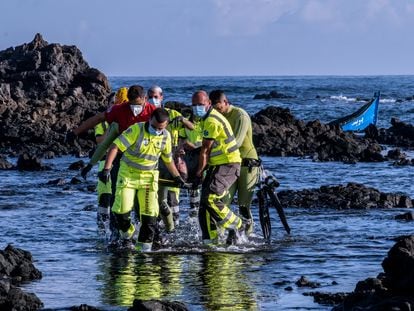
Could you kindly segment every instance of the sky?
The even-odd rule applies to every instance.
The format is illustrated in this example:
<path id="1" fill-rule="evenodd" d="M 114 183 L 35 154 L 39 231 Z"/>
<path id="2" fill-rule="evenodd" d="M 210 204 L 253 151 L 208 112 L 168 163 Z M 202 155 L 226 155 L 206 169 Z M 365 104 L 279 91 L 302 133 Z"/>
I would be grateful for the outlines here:
<path id="1" fill-rule="evenodd" d="M 30 42 L 38 32 L 50 43 L 77 46 L 90 66 L 97 68 L 109 76 L 202 76 L 289 75 L 385 75 L 414 74 L 414 0 L 110 0 L 2 0 L 0 4 L 0 50 Z"/>

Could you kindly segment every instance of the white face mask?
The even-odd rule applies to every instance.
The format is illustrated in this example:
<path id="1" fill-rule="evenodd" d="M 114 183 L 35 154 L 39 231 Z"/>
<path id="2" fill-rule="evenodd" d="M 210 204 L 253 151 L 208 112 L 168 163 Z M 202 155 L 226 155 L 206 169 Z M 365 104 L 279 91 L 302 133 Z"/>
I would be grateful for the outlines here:
<path id="1" fill-rule="evenodd" d="M 142 111 L 143 110 L 143 106 L 139 105 L 130 105 L 131 109 L 131 110 L 133 113 L 135 117 L 139 115 Z"/>
<path id="2" fill-rule="evenodd" d="M 161 107 L 161 100 L 157 98 L 153 98 L 155 97 L 149 99 L 150 104 L 151 103 L 157 107 L 157 108 L 160 107 Z"/>

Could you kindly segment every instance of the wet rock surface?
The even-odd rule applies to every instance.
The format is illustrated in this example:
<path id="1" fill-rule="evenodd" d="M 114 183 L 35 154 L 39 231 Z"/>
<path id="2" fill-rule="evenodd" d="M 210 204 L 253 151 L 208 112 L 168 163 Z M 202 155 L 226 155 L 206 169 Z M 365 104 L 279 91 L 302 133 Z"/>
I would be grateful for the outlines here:
<path id="1" fill-rule="evenodd" d="M 43 304 L 35 294 L 31 293 L 25 293 L 17 286 L 23 282 L 31 281 L 33 280 L 42 278 L 42 273 L 34 267 L 31 253 L 27 251 L 8 245 L 4 250 L 0 250 L 0 310 L 19 310 L 23 311 L 28 310 L 38 310 L 43 307 Z"/>
<path id="2" fill-rule="evenodd" d="M 352 209 L 385 208 L 392 208 L 396 207 L 403 208 L 412 208 L 414 203 L 410 197 L 402 194 L 390 193 L 381 192 L 373 188 L 364 186 L 365 185 L 354 183 L 348 183 L 347 185 L 329 186 L 324 186 L 314 189 L 306 189 L 297 191 L 291 190 L 279 191 L 278 195 L 283 205 L 287 207 L 316 208 Z"/>
<path id="3" fill-rule="evenodd" d="M 376 131 L 372 129 L 368 131 L 368 136 L 371 138 L 376 139 L 379 143 L 384 144 L 402 147 L 414 148 L 414 126 L 410 124 L 405 123 L 396 118 L 391 118 L 391 127 L 387 129 L 377 129 Z"/>
<path id="4" fill-rule="evenodd" d="M 379 274 L 376 278 L 371 278 L 358 282 L 353 292 L 345 295 L 343 302 L 333 308 L 334 311 L 351 310 L 412 310 L 414 307 L 414 235 L 409 236 L 404 236 L 397 238 L 397 242 L 389 251 L 387 257 L 383 260 L 382 265 L 384 272 Z M 329 299 L 329 294 L 324 294 L 325 302 Z M 339 294 L 332 294 L 332 300 Z"/>
<path id="5" fill-rule="evenodd" d="M 93 133 L 81 135 L 73 145 L 64 142 L 65 132 L 79 125 L 83 121 L 108 107 L 111 90 L 106 76 L 97 69 L 89 67 L 78 48 L 59 44 L 49 44 L 38 33 L 32 42 L 0 51 L 0 153 L 17 156 L 25 152 L 38 156 L 48 158 L 65 154 L 85 154 L 95 146 Z M 310 156 L 316 161 L 340 161 L 348 163 L 363 162 L 375 162 L 387 160 L 381 153 L 381 147 L 378 143 L 407 147 L 413 146 L 413 126 L 402 123 L 396 119 L 392 119 L 392 127 L 388 130 L 372 128 L 368 131 L 365 138 L 358 137 L 351 133 L 344 132 L 337 126 L 324 124 L 317 120 L 306 123 L 297 119 L 286 109 L 272 106 L 260 111 L 252 117 L 255 144 L 260 155 L 281 156 Z M 165 105 L 183 111 L 186 115 L 190 111 L 189 107 L 179 102 L 169 102 Z M 273 91 L 268 94 L 256 94 L 260 98 L 288 98 L 290 96 Z M 396 160 L 395 166 L 414 165 L 413 161 L 406 158 Z"/>
<path id="6" fill-rule="evenodd" d="M 185 311 L 189 310 L 184 303 L 179 302 L 175 301 L 171 301 L 151 300 L 141 300 L 135 299 L 133 303 L 133 306 L 128 309 L 128 311 L 150 311 L 154 310 L 165 311 Z"/>
<path id="7" fill-rule="evenodd" d="M 57 155 L 66 154 L 78 149 L 90 147 L 94 144 L 87 140 L 79 140 L 79 144 L 74 147 L 68 147 L 63 141 L 66 131 L 78 125 L 83 120 L 99 111 L 103 111 L 108 105 L 108 100 L 111 90 L 106 76 L 98 70 L 90 67 L 77 47 L 57 44 L 50 44 L 44 40 L 40 34 L 36 34 L 32 42 L 15 47 L 11 47 L 0 52 L 0 148 L 3 154 L 10 154 L 17 155 L 28 150 L 32 154 L 42 155 L 43 152 L 52 151 Z"/>
<path id="8" fill-rule="evenodd" d="M 260 111 L 252 117 L 254 137 L 254 142 L 259 154 L 263 155 L 278 156 L 312 156 L 315 161 L 340 161 L 348 163 L 354 163 L 359 161 L 366 162 L 377 162 L 385 160 L 381 153 L 382 148 L 375 140 L 360 138 L 351 133 L 344 132 L 337 126 L 324 124 L 317 120 L 306 123 L 297 119 L 291 114 L 289 109 L 274 107 L 269 107 Z"/>
<path id="9" fill-rule="evenodd" d="M 253 99 L 264 99 L 268 100 L 273 99 L 290 99 L 295 97 L 293 96 L 287 95 L 274 90 L 272 91 L 268 92 L 270 93 L 258 94 L 254 95 Z"/>

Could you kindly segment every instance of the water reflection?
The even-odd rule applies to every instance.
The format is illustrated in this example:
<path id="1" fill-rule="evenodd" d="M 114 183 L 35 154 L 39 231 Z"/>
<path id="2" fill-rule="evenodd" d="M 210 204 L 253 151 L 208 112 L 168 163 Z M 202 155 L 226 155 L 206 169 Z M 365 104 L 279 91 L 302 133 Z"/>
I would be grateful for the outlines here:
<path id="1" fill-rule="evenodd" d="M 180 296 L 182 289 L 182 285 L 180 281 L 180 277 L 182 270 L 182 260 L 179 256 L 167 254 L 147 254 L 149 255 L 126 253 L 116 253 L 108 255 L 100 265 L 102 271 L 101 280 L 103 284 L 102 295 L 102 301 L 108 305 L 129 306 L 133 304 L 134 299 L 148 300 L 153 299 L 159 299 Z"/>
<path id="2" fill-rule="evenodd" d="M 255 289 L 250 282 L 246 271 L 251 264 L 245 254 L 214 252 L 188 255 L 182 254 L 154 253 L 148 254 L 116 253 L 103 255 L 98 265 L 101 271 L 97 281 L 102 284 L 101 295 L 101 300 L 105 305 L 120 306 L 132 306 L 134 299 L 148 300 L 153 299 L 186 301 L 189 306 L 197 306 L 207 310 L 259 310 Z M 183 293 L 184 287 L 188 281 L 188 274 L 192 275 L 191 283 L 192 287 L 191 293 Z"/>
<path id="3" fill-rule="evenodd" d="M 211 253 L 202 254 L 200 276 L 203 286 L 200 291 L 203 293 L 202 302 L 207 310 L 258 310 L 254 289 L 250 285 L 245 270 L 247 265 L 245 255 L 241 254 L 221 253 Z"/>

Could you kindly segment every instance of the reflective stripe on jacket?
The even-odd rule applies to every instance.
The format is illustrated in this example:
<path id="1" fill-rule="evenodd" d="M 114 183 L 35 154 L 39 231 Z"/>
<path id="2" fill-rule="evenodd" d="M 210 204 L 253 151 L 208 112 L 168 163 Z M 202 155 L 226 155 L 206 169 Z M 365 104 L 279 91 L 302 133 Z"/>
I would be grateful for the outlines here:
<path id="1" fill-rule="evenodd" d="M 230 125 L 224 116 L 214 109 L 211 109 L 203 122 L 203 138 L 208 139 L 214 139 L 212 150 L 211 150 L 208 162 L 209 165 L 217 165 L 231 163 L 240 163 L 241 161 L 239 150 Z"/>
<path id="2" fill-rule="evenodd" d="M 160 155 L 165 163 L 172 163 L 171 138 L 170 133 L 164 129 L 162 135 L 151 135 L 148 131 L 148 123 L 136 123 L 123 132 L 114 142 L 114 143 L 124 154 L 121 160 L 131 167 L 140 170 L 152 170 L 157 169 Z"/>

